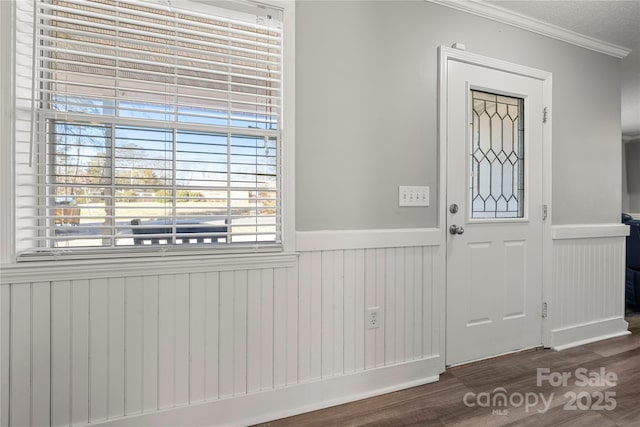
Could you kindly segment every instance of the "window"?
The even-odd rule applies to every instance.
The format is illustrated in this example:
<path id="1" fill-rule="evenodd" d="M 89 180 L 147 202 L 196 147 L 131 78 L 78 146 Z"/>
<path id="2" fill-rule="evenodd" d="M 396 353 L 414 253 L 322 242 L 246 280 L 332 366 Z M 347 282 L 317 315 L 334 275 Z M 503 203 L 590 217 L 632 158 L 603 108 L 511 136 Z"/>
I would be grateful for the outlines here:
<path id="1" fill-rule="evenodd" d="M 525 190 L 524 183 L 524 99 L 493 94 L 472 89 L 472 134 L 470 152 L 472 171 L 470 190 L 471 219 L 496 218 L 523 218 Z"/>
<path id="2" fill-rule="evenodd" d="M 24 4 L 18 4 L 17 110 L 23 113 L 17 120 L 16 169 L 16 222 L 19 254 L 135 249 L 148 251 L 203 247 L 213 249 L 280 247 L 282 239 L 281 136 L 282 86 L 282 11 L 246 3 L 230 3 L 235 10 L 214 7 L 208 2 L 185 1 L 89 0 L 35 0 L 35 13 Z M 27 39 L 29 23 L 36 22 L 35 35 Z M 35 39 L 34 47 L 20 51 Z"/>

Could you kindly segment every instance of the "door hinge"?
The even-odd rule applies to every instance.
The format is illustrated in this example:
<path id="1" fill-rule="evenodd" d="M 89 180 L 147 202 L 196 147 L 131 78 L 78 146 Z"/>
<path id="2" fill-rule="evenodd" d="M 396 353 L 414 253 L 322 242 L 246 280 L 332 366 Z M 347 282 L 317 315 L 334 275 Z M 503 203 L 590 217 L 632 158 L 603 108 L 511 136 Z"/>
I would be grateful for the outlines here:
<path id="1" fill-rule="evenodd" d="M 548 307 L 546 302 L 543 302 L 542 304 L 541 317 L 543 318 L 547 318 L 548 312 Z"/>
<path id="2" fill-rule="evenodd" d="M 548 108 L 546 107 L 544 107 L 543 110 L 542 122 L 545 123 L 547 122 L 548 116 Z"/>
<path id="3" fill-rule="evenodd" d="M 547 219 L 548 215 L 548 205 L 544 204 L 542 210 L 542 220 L 545 221 Z"/>

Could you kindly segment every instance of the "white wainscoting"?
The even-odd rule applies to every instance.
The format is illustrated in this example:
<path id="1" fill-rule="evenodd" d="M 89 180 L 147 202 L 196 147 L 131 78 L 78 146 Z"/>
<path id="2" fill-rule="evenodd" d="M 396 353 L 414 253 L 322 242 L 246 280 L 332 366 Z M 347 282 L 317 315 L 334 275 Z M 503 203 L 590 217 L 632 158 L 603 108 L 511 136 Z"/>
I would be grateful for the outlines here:
<path id="1" fill-rule="evenodd" d="M 444 284 L 445 258 L 441 232 L 434 230 L 385 232 L 374 231 L 311 233 L 300 233 L 301 253 L 225 259 L 192 258 L 115 262 L 89 264 L 81 262 L 22 263 L 2 270 L 0 319 L 2 400 L 0 421 L 3 426 L 104 424 L 111 425 L 240 425 L 273 419 L 436 380 L 444 368 Z M 623 275 L 625 226 L 608 224 L 600 226 L 554 226 L 552 284 L 546 287 L 545 300 L 549 303 L 550 343 L 556 350 L 625 333 Z M 381 327 L 370 330 L 365 323 L 365 308 L 379 307 Z M 381 247 L 365 247 L 376 242 Z"/>
<path id="2" fill-rule="evenodd" d="M 316 251 L 301 253 L 299 265 L 299 356 L 298 373 L 301 381 L 323 378 L 432 356 L 440 353 L 439 339 L 440 311 L 439 269 L 436 261 L 438 254 L 438 247 L 408 247 L 377 249 Z M 369 307 L 378 307 L 382 325 L 376 329 L 369 329 L 365 322 L 365 310 Z"/>
<path id="3" fill-rule="evenodd" d="M 628 325 L 624 318 L 625 313 L 624 288 L 625 237 L 628 233 L 628 227 L 621 224 L 602 224 L 600 225 L 573 225 L 553 227 L 553 280 L 549 297 L 549 316 L 551 323 L 551 347 L 558 350 L 612 337 L 628 334 Z"/>
<path id="4" fill-rule="evenodd" d="M 3 312 L 11 326 L 8 336 L 3 336 L 3 348 L 10 348 L 8 363 L 9 376 L 3 375 L 3 388 L 9 391 L 3 416 L 9 416 L 4 425 L 64 425 L 93 423 L 109 419 L 187 405 L 281 387 L 297 382 L 297 280 L 294 268 L 265 269 L 154 275 L 30 283 L 16 283 L 2 287 Z"/>
<path id="5" fill-rule="evenodd" d="M 2 403 L 2 426 L 99 424 L 122 425 L 170 424 L 237 425 L 267 420 L 436 380 L 445 367 L 441 353 L 443 338 L 442 252 L 439 246 L 415 246 L 413 241 L 407 247 L 315 250 L 293 255 L 263 257 L 253 267 L 245 261 L 234 264 L 201 262 L 172 271 L 168 260 L 161 269 L 108 266 L 66 270 L 52 267 L 51 276 L 33 265 L 31 277 L 26 263 L 3 271 L 1 293 Z M 365 307 L 380 307 L 381 327 L 370 330 L 365 324 Z"/>

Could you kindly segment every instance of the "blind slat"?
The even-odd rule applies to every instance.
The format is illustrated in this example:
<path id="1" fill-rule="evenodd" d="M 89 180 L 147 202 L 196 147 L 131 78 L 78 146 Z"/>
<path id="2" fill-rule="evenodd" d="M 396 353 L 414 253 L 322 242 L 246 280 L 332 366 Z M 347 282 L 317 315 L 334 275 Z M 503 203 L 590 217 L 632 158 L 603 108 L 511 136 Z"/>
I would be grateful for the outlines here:
<path id="1" fill-rule="evenodd" d="M 19 94 L 16 104 L 26 113 L 29 98 L 36 99 L 33 114 L 33 148 L 24 140 L 16 148 L 16 208 L 20 238 L 18 253 L 26 256 L 36 253 L 99 250 L 101 254 L 118 249 L 137 248 L 207 246 L 223 249 L 229 245 L 256 249 L 281 244 L 280 172 L 280 145 L 282 34 L 280 23 L 261 14 L 245 21 L 246 14 L 230 10 L 227 17 L 204 13 L 200 3 L 181 2 L 182 9 L 139 0 L 33 0 L 34 11 L 20 4 L 17 38 L 25 66 L 18 64 L 16 87 L 30 88 L 27 54 L 33 42 L 36 93 L 32 97 L 27 90 Z M 31 30 L 28 15 L 36 13 L 36 30 Z M 16 113 L 20 121 L 27 122 L 27 114 Z M 32 31 L 36 38 L 25 37 Z"/>

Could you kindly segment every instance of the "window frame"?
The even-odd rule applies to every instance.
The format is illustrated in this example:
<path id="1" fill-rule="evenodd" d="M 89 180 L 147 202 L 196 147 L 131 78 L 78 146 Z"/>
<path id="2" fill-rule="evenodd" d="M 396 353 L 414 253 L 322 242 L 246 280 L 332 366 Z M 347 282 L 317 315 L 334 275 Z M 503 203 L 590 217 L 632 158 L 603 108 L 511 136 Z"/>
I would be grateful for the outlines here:
<path id="1" fill-rule="evenodd" d="M 196 255 L 202 256 L 263 254 L 265 252 L 292 252 L 295 248 L 294 172 L 295 100 L 294 82 L 295 60 L 295 3 L 291 0 L 284 1 L 264 1 L 259 4 L 282 9 L 282 86 L 279 152 L 280 172 L 281 221 L 280 219 L 281 244 L 235 248 L 231 245 L 227 245 L 223 248 L 192 247 L 188 245 L 170 251 L 158 250 L 157 245 L 148 245 L 149 249 L 132 246 L 124 246 L 109 250 L 99 247 L 83 250 L 64 252 L 54 250 L 46 252 L 19 256 L 16 251 L 17 241 L 20 237 L 16 224 L 16 189 L 15 185 L 16 161 L 15 157 L 16 137 L 15 97 L 16 69 L 16 7 L 14 2 L 0 2 L 0 33 L 1 37 L 0 52 L 2 56 L 0 90 L 1 97 L 0 102 L 0 136 L 3 142 L 0 148 L 0 182 L 0 232 L 3 237 L 0 243 L 0 261 L 4 264 L 10 264 L 22 261 L 38 261 L 43 260 L 117 258 Z"/>

